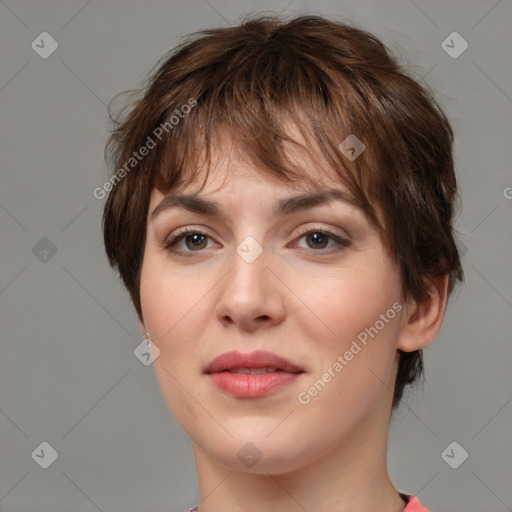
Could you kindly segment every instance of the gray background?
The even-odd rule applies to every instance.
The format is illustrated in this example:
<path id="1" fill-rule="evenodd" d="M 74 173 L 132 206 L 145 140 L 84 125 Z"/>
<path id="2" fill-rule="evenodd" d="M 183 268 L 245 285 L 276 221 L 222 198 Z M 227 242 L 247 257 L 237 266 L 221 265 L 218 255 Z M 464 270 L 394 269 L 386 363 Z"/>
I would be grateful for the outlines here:
<path id="1" fill-rule="evenodd" d="M 457 225 L 467 283 L 452 296 L 441 332 L 425 352 L 426 385 L 410 393 L 392 421 L 389 452 L 390 473 L 398 489 L 416 495 L 435 512 L 500 512 L 512 509 L 512 385 L 510 333 L 512 325 L 511 218 L 512 209 L 511 140 L 512 117 L 511 64 L 511 1 L 266 1 L 191 0 L 187 1 L 26 1 L 0 0 L 0 114 L 2 179 L 0 206 L 2 245 L 0 276 L 1 329 L 0 510 L 6 512 L 178 511 L 197 503 L 198 491 L 190 441 L 167 410 L 151 366 L 144 366 L 132 353 L 141 341 L 136 316 L 126 293 L 107 264 L 102 245 L 100 218 L 104 201 L 95 199 L 91 192 L 108 178 L 102 154 L 108 128 L 106 103 L 118 92 L 136 86 L 160 55 L 177 44 L 181 36 L 196 29 L 237 24 L 246 13 L 269 10 L 290 14 L 313 13 L 350 21 L 376 34 L 397 54 L 416 78 L 425 77 L 448 114 L 456 134 L 455 153 L 463 203 Z M 446 54 L 440 43 L 455 30 L 470 44 L 458 59 Z M 30 46 L 42 31 L 48 31 L 60 46 L 44 60 Z M 440 455 L 455 440 L 470 454 L 461 466 L 453 470 Z M 56 461 L 44 470 L 30 454 L 45 441 L 59 453 Z M 39 242 L 45 236 L 58 248 L 55 255 L 41 253 L 47 241 Z M 452 458 L 461 457 L 461 449 L 457 447 Z"/>

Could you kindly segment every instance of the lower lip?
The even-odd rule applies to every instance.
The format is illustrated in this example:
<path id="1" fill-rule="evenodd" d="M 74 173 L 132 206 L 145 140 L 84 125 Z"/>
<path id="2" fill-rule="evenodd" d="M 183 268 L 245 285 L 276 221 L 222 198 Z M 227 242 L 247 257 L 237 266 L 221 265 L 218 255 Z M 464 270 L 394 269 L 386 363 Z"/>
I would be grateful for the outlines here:
<path id="1" fill-rule="evenodd" d="M 278 372 L 271 372 L 263 374 L 236 374 L 226 371 L 217 373 L 209 374 L 213 384 L 223 391 L 233 396 L 240 397 L 262 397 L 270 394 L 280 388 L 295 381 L 302 373 L 291 373 L 282 371 Z"/>

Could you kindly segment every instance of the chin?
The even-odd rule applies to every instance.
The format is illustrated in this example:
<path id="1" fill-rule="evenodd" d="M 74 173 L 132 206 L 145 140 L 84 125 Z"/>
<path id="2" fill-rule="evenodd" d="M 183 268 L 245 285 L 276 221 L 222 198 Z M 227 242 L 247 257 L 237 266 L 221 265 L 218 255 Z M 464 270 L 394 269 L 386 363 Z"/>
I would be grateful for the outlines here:
<path id="1" fill-rule="evenodd" d="M 246 431 L 236 431 L 226 426 L 227 430 L 235 437 L 225 441 L 209 439 L 205 446 L 211 457 L 233 470 L 265 475 L 269 473 L 274 474 L 281 474 L 295 470 L 307 462 L 308 457 L 306 448 L 300 438 L 295 439 L 286 429 L 281 430 L 275 426 L 279 423 L 274 422 L 271 428 L 253 428 L 251 435 Z M 296 428 L 294 432 L 300 432 Z"/>

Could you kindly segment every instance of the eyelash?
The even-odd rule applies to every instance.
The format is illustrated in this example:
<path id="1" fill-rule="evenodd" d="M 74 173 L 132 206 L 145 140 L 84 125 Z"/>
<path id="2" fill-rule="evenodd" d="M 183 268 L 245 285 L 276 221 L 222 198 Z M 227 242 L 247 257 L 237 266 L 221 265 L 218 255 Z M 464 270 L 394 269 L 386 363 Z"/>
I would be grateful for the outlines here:
<path id="1" fill-rule="evenodd" d="M 210 238 L 208 234 L 194 228 L 185 227 L 179 230 L 177 234 L 164 242 L 162 245 L 165 250 L 174 255 L 181 257 L 195 257 L 194 253 L 198 253 L 202 252 L 201 250 L 195 251 L 181 251 L 174 249 L 174 246 L 188 235 L 193 234 L 198 234 Z M 327 236 L 336 242 L 338 246 L 333 248 L 329 251 L 322 249 L 318 250 L 314 249 L 305 249 L 315 253 L 324 252 L 326 255 L 341 251 L 351 246 L 351 242 L 325 229 L 305 229 L 297 235 L 299 239 L 307 235 L 319 233 Z"/>

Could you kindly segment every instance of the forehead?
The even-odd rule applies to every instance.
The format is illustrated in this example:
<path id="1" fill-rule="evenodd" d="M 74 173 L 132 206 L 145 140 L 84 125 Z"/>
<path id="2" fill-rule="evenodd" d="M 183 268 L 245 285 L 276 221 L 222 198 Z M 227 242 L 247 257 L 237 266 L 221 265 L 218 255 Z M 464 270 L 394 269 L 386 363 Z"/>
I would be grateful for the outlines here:
<path id="1" fill-rule="evenodd" d="M 327 188 L 340 188 L 348 194 L 343 178 L 348 174 L 346 170 L 333 169 L 311 138 L 306 143 L 302 134 L 293 123 L 286 122 L 286 133 L 296 144 L 284 140 L 280 154 L 283 164 L 288 172 L 277 172 L 272 164 L 273 156 L 268 165 L 262 164 L 261 151 L 256 151 L 257 143 L 242 137 L 226 127 L 219 127 L 213 134 L 209 148 L 208 158 L 205 144 L 197 144 L 199 147 L 193 161 L 185 162 L 178 181 L 172 188 L 158 187 L 164 194 L 172 193 L 195 192 L 211 193 L 217 190 L 236 189 L 245 184 L 265 183 L 273 188 L 300 191 L 321 190 Z"/>
<path id="2" fill-rule="evenodd" d="M 162 212 L 175 209 L 180 209 L 199 214 L 226 219 L 230 217 L 230 212 L 237 211 L 237 215 L 247 215 L 255 207 L 261 207 L 273 217 L 282 217 L 321 206 L 333 206 L 341 203 L 355 214 L 364 217 L 365 213 L 356 199 L 341 182 L 340 177 L 332 179 L 314 159 L 307 155 L 301 160 L 296 153 L 289 156 L 298 175 L 295 180 L 280 179 L 268 169 L 254 163 L 231 139 L 226 139 L 223 144 L 218 144 L 212 155 L 210 168 L 207 173 L 203 164 L 186 182 L 166 193 L 154 190 L 149 213 L 149 221 L 155 220 Z"/>
<path id="3" fill-rule="evenodd" d="M 298 179 L 290 180 L 277 178 L 270 170 L 256 166 L 245 156 L 229 150 L 223 145 L 223 150 L 214 155 L 208 172 L 203 168 L 198 169 L 187 181 L 169 191 L 153 190 L 149 216 L 154 220 L 162 211 L 178 208 L 197 213 L 224 218 L 229 216 L 228 211 L 234 208 L 238 210 L 245 205 L 250 208 L 260 205 L 272 215 L 280 217 L 318 206 L 341 202 L 355 211 L 362 209 L 358 203 L 345 186 L 340 183 L 340 179 L 332 180 L 310 161 L 296 167 L 299 172 Z"/>

